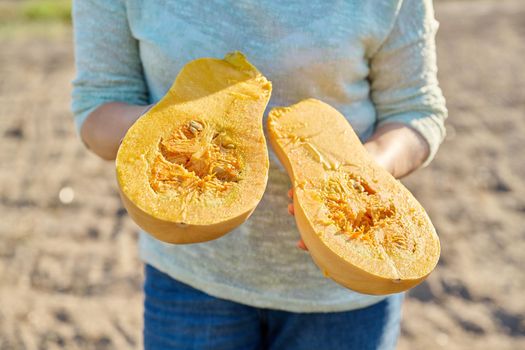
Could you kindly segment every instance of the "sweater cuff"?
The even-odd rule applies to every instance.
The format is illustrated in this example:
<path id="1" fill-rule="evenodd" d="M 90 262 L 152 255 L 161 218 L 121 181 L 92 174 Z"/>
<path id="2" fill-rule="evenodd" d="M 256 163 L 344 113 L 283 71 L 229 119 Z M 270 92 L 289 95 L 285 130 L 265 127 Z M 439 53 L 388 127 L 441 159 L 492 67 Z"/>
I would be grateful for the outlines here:
<path id="1" fill-rule="evenodd" d="M 98 106 L 96 106 L 89 109 L 75 115 L 74 116 L 74 121 L 77 133 L 80 137 L 81 133 L 81 129 L 84 123 L 87 118 Z"/>
<path id="2" fill-rule="evenodd" d="M 410 127 L 419 133 L 426 141 L 429 147 L 429 154 L 423 163 L 421 167 L 426 167 L 434 158 L 438 150 L 440 145 L 446 136 L 446 132 L 443 119 L 442 117 L 421 112 L 410 112 L 391 116 L 379 122 L 378 125 L 384 125 L 390 123 L 401 123 Z"/>

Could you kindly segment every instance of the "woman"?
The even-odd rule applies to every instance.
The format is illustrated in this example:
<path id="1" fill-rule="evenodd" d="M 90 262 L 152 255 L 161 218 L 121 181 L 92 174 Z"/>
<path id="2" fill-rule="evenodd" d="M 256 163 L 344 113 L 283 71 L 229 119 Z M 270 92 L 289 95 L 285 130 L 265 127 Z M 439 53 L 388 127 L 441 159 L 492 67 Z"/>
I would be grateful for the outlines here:
<path id="1" fill-rule="evenodd" d="M 401 177 L 430 162 L 444 136 L 445 104 L 436 78 L 435 35 L 437 27 L 430 0 L 266 1 L 204 1 L 79 0 L 74 3 L 74 21 L 77 76 L 74 82 L 73 109 L 80 134 L 86 145 L 103 159 L 114 159 L 121 139 L 132 124 L 149 106 L 162 98 L 185 63 L 198 57 L 223 57 L 226 52 L 241 50 L 274 85 L 270 106 L 291 104 L 310 96 L 329 103 L 344 114 L 376 160 L 396 177 Z M 222 238 L 208 243 L 181 246 L 165 244 L 142 232 L 140 238 L 140 254 L 146 265 L 144 329 L 144 346 L 149 349 L 393 349 L 398 338 L 402 294 L 382 297 L 364 295 L 349 291 L 324 278 L 303 248 L 291 217 L 283 213 L 287 204 L 286 193 L 289 186 L 287 175 L 272 154 L 269 181 L 265 196 L 248 222 Z"/>

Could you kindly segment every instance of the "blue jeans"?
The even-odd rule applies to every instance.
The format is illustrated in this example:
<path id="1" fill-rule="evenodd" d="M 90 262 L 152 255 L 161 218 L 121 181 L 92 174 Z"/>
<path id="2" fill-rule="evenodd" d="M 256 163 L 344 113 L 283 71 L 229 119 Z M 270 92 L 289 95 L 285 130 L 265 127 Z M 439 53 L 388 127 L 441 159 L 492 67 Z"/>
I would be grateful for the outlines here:
<path id="1" fill-rule="evenodd" d="M 363 309 L 344 312 L 320 313 L 297 313 L 253 307 L 226 300 L 216 298 L 175 280 L 151 266 L 145 266 L 144 348 L 148 350 L 189 349 L 206 349 L 221 350 L 240 349 L 244 350 L 257 349 L 314 350 L 367 349 L 394 349 L 399 335 L 401 307 L 403 298 L 401 294 L 391 296 L 381 302 Z"/>

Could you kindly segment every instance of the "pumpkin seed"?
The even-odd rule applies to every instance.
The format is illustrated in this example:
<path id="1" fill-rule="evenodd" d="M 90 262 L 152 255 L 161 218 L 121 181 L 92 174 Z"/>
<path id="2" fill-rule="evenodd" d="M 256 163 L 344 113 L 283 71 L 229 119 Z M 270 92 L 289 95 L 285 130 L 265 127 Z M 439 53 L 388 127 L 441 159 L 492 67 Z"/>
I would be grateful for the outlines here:
<path id="1" fill-rule="evenodd" d="M 213 171 L 215 174 L 221 176 L 219 175 L 225 174 L 225 169 L 223 167 L 219 166 L 215 166 L 213 169 Z"/>
<path id="2" fill-rule="evenodd" d="M 203 130 L 203 125 L 199 122 L 192 120 L 189 123 L 188 129 L 189 129 L 191 133 L 195 135 Z"/>
<path id="3" fill-rule="evenodd" d="M 362 193 L 363 191 L 364 193 L 365 189 L 361 183 L 351 180 L 350 181 L 351 183 L 353 188 L 357 190 Z"/>

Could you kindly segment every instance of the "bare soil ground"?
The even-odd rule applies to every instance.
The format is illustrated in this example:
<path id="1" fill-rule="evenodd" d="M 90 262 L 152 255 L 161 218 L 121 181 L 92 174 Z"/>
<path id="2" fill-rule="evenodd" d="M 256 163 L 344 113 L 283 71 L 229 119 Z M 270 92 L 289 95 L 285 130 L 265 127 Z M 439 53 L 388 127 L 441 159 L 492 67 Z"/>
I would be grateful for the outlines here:
<path id="1" fill-rule="evenodd" d="M 101 161 L 86 151 L 76 137 L 70 111 L 70 82 L 74 73 L 70 32 L 51 35 L 0 36 L 0 321 L 0 349 L 137 349 L 141 347 L 142 267 L 136 252 L 137 229 L 122 208 L 116 190 L 113 165 Z M 438 39 L 440 78 L 449 106 L 448 136 L 434 164 L 409 177 L 405 182 L 427 209 L 441 236 L 443 253 L 438 268 L 425 283 L 410 292 L 405 307 L 400 349 L 525 349 L 525 182 L 525 1 L 449 1 L 436 3 L 436 11 L 441 27 Z M 66 204 L 59 200 L 60 190 L 68 187 L 74 192 L 73 202 Z"/>

